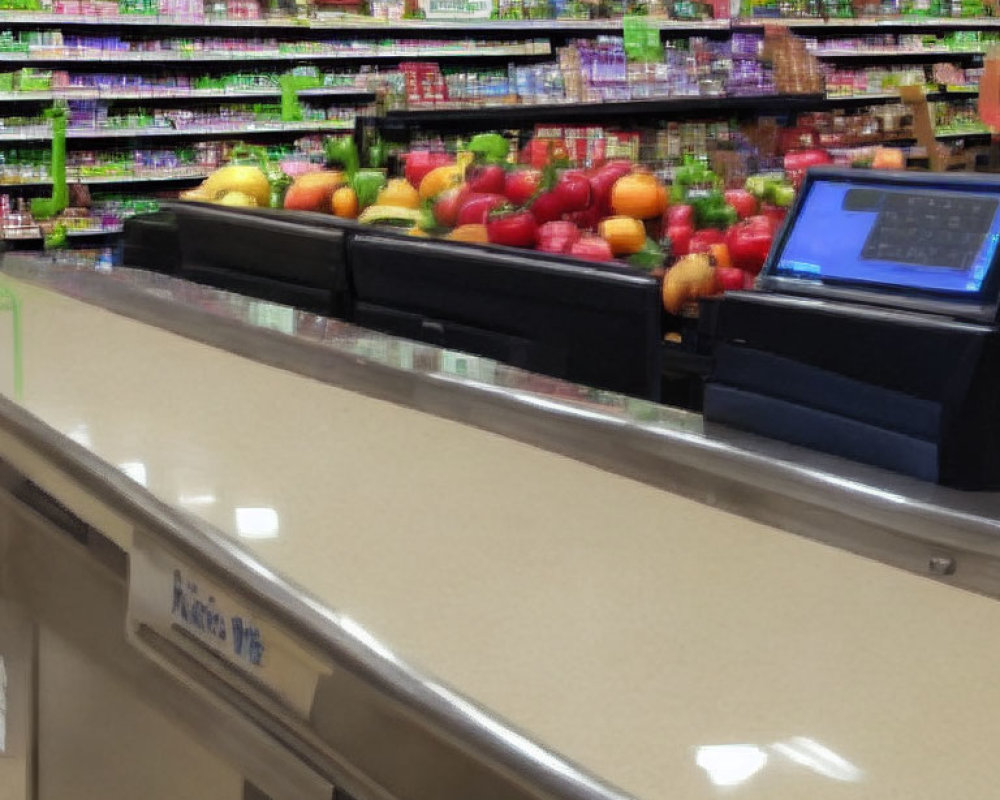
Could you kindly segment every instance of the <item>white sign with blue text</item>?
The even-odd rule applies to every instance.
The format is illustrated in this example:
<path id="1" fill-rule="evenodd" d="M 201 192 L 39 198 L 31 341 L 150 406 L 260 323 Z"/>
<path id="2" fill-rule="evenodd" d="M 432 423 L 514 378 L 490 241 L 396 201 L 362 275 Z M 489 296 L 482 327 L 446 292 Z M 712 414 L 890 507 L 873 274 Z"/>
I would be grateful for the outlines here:
<path id="1" fill-rule="evenodd" d="M 234 593 L 226 590 L 194 568 L 137 535 L 130 555 L 129 630 L 134 631 L 144 624 L 162 637 L 181 645 L 194 640 L 267 689 L 304 718 L 308 718 L 319 677 L 331 671 L 317 655 L 310 652 L 275 623 L 254 610 Z"/>

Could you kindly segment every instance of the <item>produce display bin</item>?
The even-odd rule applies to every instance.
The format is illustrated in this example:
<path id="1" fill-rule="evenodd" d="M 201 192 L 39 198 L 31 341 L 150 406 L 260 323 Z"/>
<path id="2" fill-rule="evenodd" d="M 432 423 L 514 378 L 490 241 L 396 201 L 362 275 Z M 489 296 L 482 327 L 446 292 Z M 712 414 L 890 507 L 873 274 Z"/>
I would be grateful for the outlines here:
<path id="1" fill-rule="evenodd" d="M 637 271 L 495 246 L 419 241 L 398 233 L 312 213 L 233 209 L 198 203 L 167 203 L 169 216 L 136 217 L 125 224 L 125 263 L 169 272 L 184 278 L 356 322 L 375 329 L 503 361 L 536 372 L 650 399 L 660 398 L 662 343 L 659 282 Z"/>

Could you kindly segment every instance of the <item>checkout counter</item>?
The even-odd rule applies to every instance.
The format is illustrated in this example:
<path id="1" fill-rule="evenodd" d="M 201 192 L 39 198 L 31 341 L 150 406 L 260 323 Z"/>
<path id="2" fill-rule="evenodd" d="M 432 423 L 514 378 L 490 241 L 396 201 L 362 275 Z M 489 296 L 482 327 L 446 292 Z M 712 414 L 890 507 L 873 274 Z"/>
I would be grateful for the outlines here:
<path id="1" fill-rule="evenodd" d="M 590 388 L 164 275 L 58 257 L 11 254 L 0 273 L 0 645 L 6 718 L 0 785 L 3 800 L 119 797 L 303 800 L 658 800 L 990 797 L 1000 774 L 990 747 L 1000 734 L 1000 638 L 1000 495 L 959 491 L 722 425 L 643 399 Z"/>

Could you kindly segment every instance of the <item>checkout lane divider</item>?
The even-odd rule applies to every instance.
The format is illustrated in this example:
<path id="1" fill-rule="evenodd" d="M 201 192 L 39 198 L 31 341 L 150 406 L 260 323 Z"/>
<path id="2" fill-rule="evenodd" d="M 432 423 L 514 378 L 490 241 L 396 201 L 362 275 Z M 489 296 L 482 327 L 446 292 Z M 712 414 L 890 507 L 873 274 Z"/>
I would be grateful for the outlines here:
<path id="1" fill-rule="evenodd" d="M 432 800 L 415 785 L 389 787 L 388 776 L 373 776 L 353 767 L 349 758 L 335 752 L 312 732 L 320 710 L 336 716 L 338 707 L 359 700 L 392 717 L 394 724 L 384 731 L 386 751 L 418 742 L 436 756 L 434 780 L 453 769 L 455 775 L 470 775 L 485 797 L 496 791 L 513 800 L 629 800 L 628 795 L 598 781 L 559 755 L 546 750 L 468 699 L 416 671 L 351 623 L 275 575 L 211 525 L 173 509 L 82 446 L 59 433 L 4 396 L 0 398 L 0 440 L 13 440 L 38 463 L 58 472 L 63 478 L 46 486 L 61 503 L 74 510 L 80 500 L 100 503 L 118 518 L 128 520 L 135 532 L 125 548 L 131 554 L 139 537 L 148 538 L 184 562 L 196 564 L 200 575 L 223 585 L 299 643 L 307 643 L 336 674 L 336 686 L 322 683 L 308 725 L 289 725 L 280 719 L 270 732 L 297 749 L 323 748 L 323 770 L 350 793 L 363 797 Z M 62 495 L 66 485 L 72 488 L 77 502 Z M 30 480 L 32 468 L 23 471 Z M 15 458 L 12 467 L 22 470 Z"/>
<path id="2" fill-rule="evenodd" d="M 251 327 L 232 318 L 149 295 L 94 274 L 77 274 L 73 282 L 74 296 L 112 311 L 223 350 L 352 391 L 521 441 L 766 524 L 851 551 L 912 572 L 994 597 L 1000 597 L 1000 521 L 989 514 L 989 498 L 978 507 L 974 495 L 931 485 L 875 468 L 718 426 L 705 426 L 699 415 L 634 399 L 635 418 L 597 411 L 591 406 L 442 373 L 396 368 L 333 346 L 264 328 Z M 45 276 L 11 256 L 3 270 L 20 279 L 46 286 Z M 189 285 L 180 280 L 155 275 L 157 287 Z M 943 557 L 960 566 L 944 575 L 934 566 Z M 220 297 L 231 297 L 227 292 L 199 287 Z M 141 282 L 145 273 L 135 270 L 135 279 Z"/>

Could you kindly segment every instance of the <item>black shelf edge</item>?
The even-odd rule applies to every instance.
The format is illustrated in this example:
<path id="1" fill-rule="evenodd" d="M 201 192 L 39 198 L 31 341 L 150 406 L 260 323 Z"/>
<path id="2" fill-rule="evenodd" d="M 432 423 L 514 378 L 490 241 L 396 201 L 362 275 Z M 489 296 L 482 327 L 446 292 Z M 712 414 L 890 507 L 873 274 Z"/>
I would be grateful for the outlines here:
<path id="1" fill-rule="evenodd" d="M 403 127 L 411 125 L 439 125 L 484 122 L 503 122 L 509 125 L 512 117 L 529 122 L 588 120 L 606 117 L 624 117 L 657 115 L 667 117 L 693 113 L 710 115 L 746 111 L 779 113 L 816 108 L 828 100 L 822 95 L 777 95 L 738 97 L 687 97 L 590 103 L 523 104 L 463 109 L 425 109 L 388 112 L 386 116 L 365 120 L 382 127 Z"/>
<path id="2" fill-rule="evenodd" d="M 384 117 L 365 118 L 366 123 L 388 130 L 403 129 L 411 126 L 446 127 L 479 124 L 496 124 L 512 128 L 512 119 L 527 124 L 551 122 L 591 121 L 611 117 L 627 118 L 657 116 L 668 118 L 692 114 L 709 116 L 746 112 L 776 114 L 849 107 L 858 107 L 902 102 L 898 96 L 892 95 L 833 97 L 817 94 L 802 95 L 778 95 L 735 97 L 683 97 L 598 103 L 524 104 L 462 109 L 430 109 L 391 111 Z M 976 92 L 940 92 L 927 94 L 930 101 L 946 101 L 977 97 Z"/>
<path id="3" fill-rule="evenodd" d="M 964 62 L 982 60 L 986 54 L 981 51 L 960 51 L 930 50 L 925 52 L 917 51 L 891 52 L 836 52 L 832 53 L 814 52 L 815 57 L 821 61 L 829 61 L 859 63 L 931 63 L 960 61 Z"/>
<path id="4" fill-rule="evenodd" d="M 731 30 L 751 30 L 758 31 L 769 25 L 783 25 L 793 30 L 815 35 L 823 33 L 842 34 L 854 31 L 859 33 L 909 31 L 921 31 L 932 33 L 962 30 L 988 30 L 1000 28 L 1000 17 L 964 18 L 906 18 L 898 17 L 876 18 L 811 18 L 803 17 L 781 18 L 742 18 L 731 20 Z"/>

